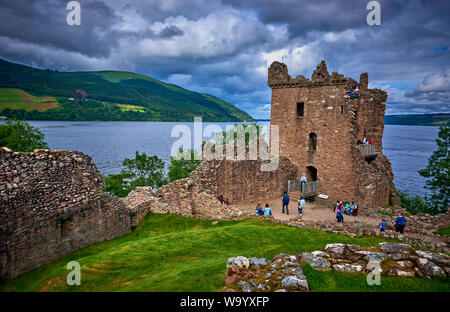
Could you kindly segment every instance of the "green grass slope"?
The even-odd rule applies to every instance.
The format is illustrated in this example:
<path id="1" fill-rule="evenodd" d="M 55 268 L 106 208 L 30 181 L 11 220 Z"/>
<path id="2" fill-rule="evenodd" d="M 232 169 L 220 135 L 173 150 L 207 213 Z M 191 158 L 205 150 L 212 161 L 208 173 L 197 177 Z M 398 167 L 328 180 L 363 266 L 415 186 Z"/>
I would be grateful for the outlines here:
<path id="1" fill-rule="evenodd" d="M 62 107 L 43 112 L 20 110 L 1 105 L 1 96 L 0 100 L 0 115 L 11 117 L 30 119 L 73 120 L 124 120 L 143 121 L 147 120 L 156 121 L 193 121 L 194 116 L 202 116 L 204 121 L 254 121 L 249 115 L 232 104 L 216 97 L 209 95 L 190 91 L 175 85 L 166 83 L 150 77 L 129 72 L 113 71 L 73 72 L 61 72 L 50 70 L 42 70 L 8 62 L 0 59 L 0 88 L 13 88 L 22 90 L 34 96 L 55 96 Z M 140 111 L 123 111 L 114 104 L 125 104 L 145 107 L 147 109 Z M 76 90 L 82 90 L 86 92 L 88 101 L 69 101 L 70 97 L 75 97 Z"/>
<path id="2" fill-rule="evenodd" d="M 389 115 L 385 116 L 385 124 L 390 125 L 405 125 L 428 126 L 450 126 L 450 114 L 441 113 L 439 114 L 420 114 L 414 115 L 416 114 L 406 115 Z"/>
<path id="3" fill-rule="evenodd" d="M 260 220 L 252 219 L 237 221 L 222 221 L 212 226 L 212 221 L 169 215 L 149 214 L 132 233 L 123 237 L 90 246 L 54 262 L 40 267 L 8 283 L 0 286 L 0 291 L 196 291 L 220 291 L 223 286 L 226 268 L 226 260 L 230 257 L 241 255 L 249 257 L 255 256 L 271 258 L 281 252 L 296 254 L 306 251 L 323 249 L 327 243 L 352 243 L 368 247 L 382 241 L 378 238 L 370 237 L 353 238 L 309 229 L 302 229 Z M 303 266 L 312 292 L 313 291 L 450 291 L 450 285 L 447 281 L 418 278 L 382 277 L 380 286 L 368 286 L 365 276 L 331 272 L 319 272 L 307 266 Z M 69 261 L 78 261 L 81 265 L 81 285 L 69 287 L 65 282 L 68 271 L 65 267 Z"/>

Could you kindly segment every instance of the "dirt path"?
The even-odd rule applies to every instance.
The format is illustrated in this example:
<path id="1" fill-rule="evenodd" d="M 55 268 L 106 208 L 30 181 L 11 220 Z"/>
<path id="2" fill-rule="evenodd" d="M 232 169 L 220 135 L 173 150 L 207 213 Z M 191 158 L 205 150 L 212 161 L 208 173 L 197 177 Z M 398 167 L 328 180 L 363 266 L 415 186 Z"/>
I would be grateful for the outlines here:
<path id="1" fill-rule="evenodd" d="M 313 203 L 307 202 L 306 206 L 303 210 L 303 219 L 310 221 L 319 221 L 329 223 L 336 223 L 337 225 L 335 214 L 330 208 L 320 207 Z M 298 217 L 297 204 L 297 199 L 293 200 L 292 197 L 289 206 L 289 215 L 282 213 L 282 203 L 281 198 L 261 200 L 261 204 L 264 208 L 267 202 L 272 209 L 272 212 L 275 219 L 286 220 Z M 381 218 L 377 218 L 365 216 L 352 216 L 344 215 L 344 223 L 350 223 L 357 221 L 376 226 L 381 222 Z M 256 214 L 255 208 L 258 203 L 249 203 L 234 205 L 232 205 L 242 210 L 248 211 Z"/>

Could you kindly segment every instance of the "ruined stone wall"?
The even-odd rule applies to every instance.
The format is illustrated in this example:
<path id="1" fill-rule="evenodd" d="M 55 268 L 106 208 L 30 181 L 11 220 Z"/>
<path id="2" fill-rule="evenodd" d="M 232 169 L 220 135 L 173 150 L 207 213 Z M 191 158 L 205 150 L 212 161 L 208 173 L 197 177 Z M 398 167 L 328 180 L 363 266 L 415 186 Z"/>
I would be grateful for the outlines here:
<path id="1" fill-rule="evenodd" d="M 329 74 L 323 61 L 312 74 L 312 80 L 301 76 L 290 78 L 285 64 L 274 62 L 269 69 L 269 85 L 272 89 L 271 126 L 278 125 L 280 137 L 280 155 L 289 158 L 298 168 L 299 175 L 306 174 L 309 183 L 314 179 L 315 171 L 320 182 L 319 192 L 328 195 L 334 200 L 355 201 L 363 205 L 376 205 L 381 206 L 398 201 L 398 196 L 392 181 L 393 177 L 389 161 L 382 153 L 382 139 L 384 127 L 384 114 L 387 96 L 384 91 L 376 89 L 367 89 L 368 79 L 367 73 L 360 76 L 362 81 L 360 95 L 357 99 L 350 99 L 346 93 L 356 81 L 336 73 Z M 369 163 L 362 155 L 357 145 L 357 140 L 365 137 L 374 141 L 379 155 Z M 313 139 L 316 135 L 316 145 L 314 149 Z"/>
<path id="2" fill-rule="evenodd" d="M 56 151 L 38 151 L 34 153 L 15 153 L 0 148 L 0 281 L 6 281 L 41 265 L 71 253 L 90 244 L 122 236 L 130 231 L 130 218 L 127 209 L 121 200 L 102 194 L 103 179 L 89 156 L 78 152 Z"/>
<path id="3" fill-rule="evenodd" d="M 202 218 L 221 219 L 231 219 L 237 217 L 244 217 L 246 213 L 218 201 L 216 196 L 222 195 L 228 204 L 261 201 L 265 198 L 271 198 L 282 195 L 288 184 L 288 180 L 293 179 L 297 176 L 297 168 L 286 158 L 280 158 L 277 169 L 273 171 L 261 171 L 262 160 L 244 160 L 240 161 L 226 160 L 203 161 L 191 174 L 188 178 L 175 181 L 156 190 L 147 187 L 135 189 L 124 201 L 135 216 L 144 215 L 150 211 L 156 213 L 172 213 L 184 216 L 193 216 Z M 132 226 L 136 223 L 132 219 Z"/>

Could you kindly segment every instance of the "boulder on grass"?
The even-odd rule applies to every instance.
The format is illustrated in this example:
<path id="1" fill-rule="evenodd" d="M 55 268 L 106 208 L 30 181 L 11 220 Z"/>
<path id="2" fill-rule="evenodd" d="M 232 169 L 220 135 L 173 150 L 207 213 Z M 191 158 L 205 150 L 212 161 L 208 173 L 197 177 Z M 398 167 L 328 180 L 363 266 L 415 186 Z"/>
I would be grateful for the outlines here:
<path id="1" fill-rule="evenodd" d="M 401 253 L 410 251 L 412 247 L 408 244 L 396 243 L 389 243 L 383 242 L 385 243 L 379 243 L 379 246 L 383 252 L 390 253 Z"/>
<path id="2" fill-rule="evenodd" d="M 445 278 L 446 278 L 446 274 L 443 269 L 438 266 L 434 263 L 424 258 L 419 258 L 417 261 L 417 265 L 419 269 L 427 275 L 434 278 L 434 277 Z"/>
<path id="3" fill-rule="evenodd" d="M 304 292 L 308 291 L 308 284 L 306 278 L 301 278 L 297 276 L 288 276 L 283 279 L 283 280 L 281 284 L 283 288 L 289 291 L 304 291 Z"/>
<path id="4" fill-rule="evenodd" d="M 346 264 L 337 264 L 333 265 L 333 270 L 340 272 L 349 273 L 362 273 L 363 271 L 363 266 L 358 264 L 350 264 L 344 263 Z"/>
<path id="5" fill-rule="evenodd" d="M 246 257 L 240 256 L 233 258 L 229 258 L 227 261 L 227 268 L 235 267 L 240 268 L 248 268 L 249 266 L 249 261 Z"/>

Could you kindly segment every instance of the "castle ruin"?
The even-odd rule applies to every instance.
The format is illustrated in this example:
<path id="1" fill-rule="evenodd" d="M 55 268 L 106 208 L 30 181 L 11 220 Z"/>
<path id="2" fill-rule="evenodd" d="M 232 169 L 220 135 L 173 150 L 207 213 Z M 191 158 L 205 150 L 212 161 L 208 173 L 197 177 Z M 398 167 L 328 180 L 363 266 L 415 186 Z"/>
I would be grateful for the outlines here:
<path id="1" fill-rule="evenodd" d="M 311 80 L 301 75 L 293 78 L 289 75 L 287 66 L 279 62 L 272 63 L 268 71 L 268 85 L 272 88 L 271 111 L 271 126 L 275 125 L 279 126 L 279 154 L 288 158 L 298 167 L 299 175 L 306 174 L 308 182 L 319 181 L 318 193 L 327 195 L 330 200 L 354 201 L 363 205 L 380 206 L 399 203 L 398 193 L 395 188 L 390 162 L 383 153 L 382 142 L 387 94 L 382 89 L 368 89 L 368 73 L 361 74 L 359 83 L 353 79 L 334 72 L 330 75 L 323 60 L 313 72 Z M 356 143 L 364 137 L 375 142 L 370 153 Z M 350 98 L 347 93 L 355 84 L 359 86 L 359 97 Z"/>

